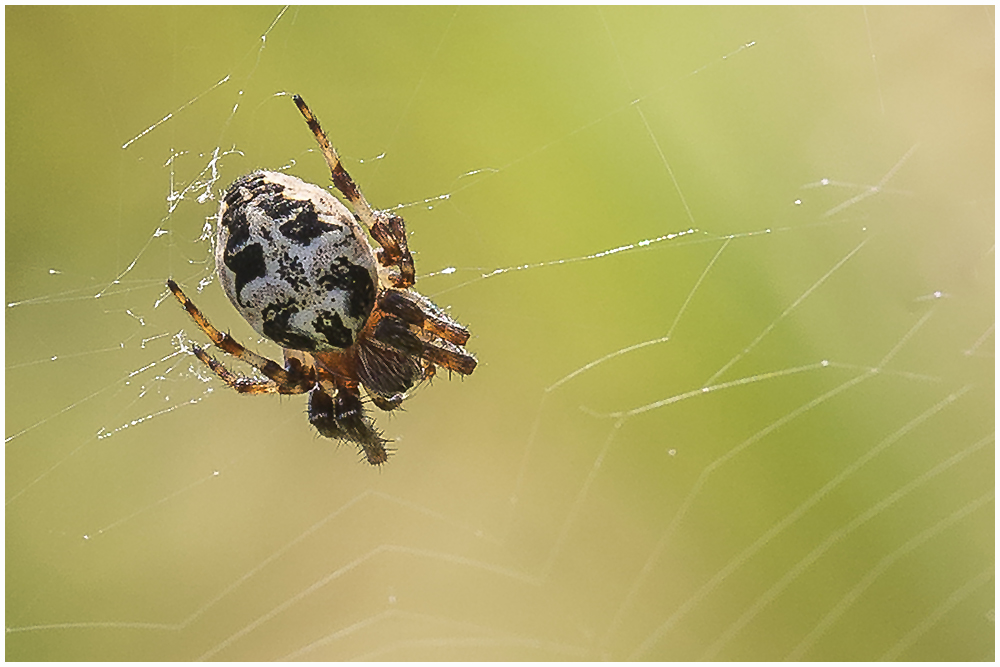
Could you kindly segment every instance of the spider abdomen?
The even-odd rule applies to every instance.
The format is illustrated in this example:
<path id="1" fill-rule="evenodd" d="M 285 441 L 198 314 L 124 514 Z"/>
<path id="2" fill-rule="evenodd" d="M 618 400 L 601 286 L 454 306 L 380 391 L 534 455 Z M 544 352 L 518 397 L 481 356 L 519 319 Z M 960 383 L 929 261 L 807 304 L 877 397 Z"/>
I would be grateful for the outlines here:
<path id="1" fill-rule="evenodd" d="M 221 284 L 232 303 L 257 332 L 286 348 L 313 352 L 343 350 L 353 345 L 374 307 L 378 277 L 374 252 L 347 208 L 325 189 L 280 172 L 258 171 L 239 178 L 227 190 L 219 210 L 216 264 Z"/>

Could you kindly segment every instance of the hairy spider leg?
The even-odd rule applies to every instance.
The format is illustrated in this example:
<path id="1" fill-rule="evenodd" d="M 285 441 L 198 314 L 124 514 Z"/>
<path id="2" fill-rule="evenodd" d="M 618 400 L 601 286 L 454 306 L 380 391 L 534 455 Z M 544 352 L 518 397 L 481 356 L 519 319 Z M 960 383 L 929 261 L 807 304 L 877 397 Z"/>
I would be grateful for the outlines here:
<path id="1" fill-rule="evenodd" d="M 400 217 L 372 209 L 351 177 L 346 170 L 315 116 L 301 97 L 293 94 L 293 99 L 315 137 L 329 167 L 334 185 L 348 200 L 358 218 L 366 225 L 372 236 L 382 248 L 378 255 L 379 262 L 385 267 L 398 266 L 401 275 L 391 278 L 397 287 L 409 287 L 415 283 L 415 271 L 412 257 L 407 246 L 404 221 Z"/>
<path id="2" fill-rule="evenodd" d="M 425 341 L 423 350 L 421 354 L 422 358 L 434 365 L 441 366 L 463 375 L 470 375 L 475 369 L 478 363 L 477 359 L 460 348 L 445 341 Z"/>
<path id="3" fill-rule="evenodd" d="M 433 365 L 439 365 L 464 375 L 472 374 L 478 361 L 461 347 L 469 338 L 469 332 L 424 296 L 411 290 L 386 289 L 380 296 L 376 308 L 385 314 L 376 326 L 373 336 L 380 341 L 419 357 Z M 413 333 L 408 326 L 418 327 L 420 335 Z"/>
<path id="4" fill-rule="evenodd" d="M 405 321 L 392 315 L 385 315 L 378 322 L 374 329 L 372 337 L 379 342 L 412 356 L 421 358 L 433 364 L 440 365 L 464 375 L 472 374 L 478 361 L 472 356 L 465 353 L 458 347 L 443 339 L 434 339 L 426 335 L 422 337 L 413 332 Z"/>
<path id="5" fill-rule="evenodd" d="M 326 437 L 351 441 L 360 446 L 370 464 L 379 465 L 387 460 L 386 441 L 365 412 L 360 394 L 360 384 L 357 379 L 359 362 L 358 356 L 359 346 L 344 352 L 309 353 L 285 349 L 284 355 L 287 364 L 294 363 L 304 368 L 311 369 L 317 382 L 310 393 L 308 412 L 310 422 L 320 434 Z M 374 402 L 380 407 L 392 400 L 375 401 L 377 395 L 368 388 Z"/>
<path id="6" fill-rule="evenodd" d="M 224 352 L 256 368 L 267 377 L 270 381 L 252 379 L 232 372 L 197 346 L 193 346 L 195 355 L 223 380 L 228 385 L 239 392 L 254 394 L 266 393 L 299 394 L 311 390 L 315 383 L 314 373 L 300 364 L 290 365 L 287 370 L 279 364 L 248 349 L 239 343 L 227 333 L 223 333 L 215 328 L 173 280 L 167 280 L 167 286 L 192 318 L 197 326 L 209 337 L 214 345 Z"/>
<path id="7" fill-rule="evenodd" d="M 353 441 L 359 445 L 369 463 L 373 465 L 379 465 L 387 461 L 388 453 L 385 447 L 386 441 L 374 427 L 370 419 L 365 415 L 357 384 L 345 383 L 337 383 L 335 398 L 318 383 L 310 392 L 308 410 L 309 421 L 321 435 L 334 439 Z"/>
<path id="8" fill-rule="evenodd" d="M 453 319 L 426 297 L 412 290 L 387 289 L 379 296 L 378 305 L 380 309 L 451 343 L 460 346 L 464 345 L 469 339 L 469 331 Z"/>

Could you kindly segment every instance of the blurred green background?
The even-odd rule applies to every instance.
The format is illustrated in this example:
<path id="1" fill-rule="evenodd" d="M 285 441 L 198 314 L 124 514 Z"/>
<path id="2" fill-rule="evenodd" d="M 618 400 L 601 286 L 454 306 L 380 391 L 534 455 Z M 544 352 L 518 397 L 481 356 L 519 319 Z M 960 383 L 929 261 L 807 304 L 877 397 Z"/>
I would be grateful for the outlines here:
<path id="1" fill-rule="evenodd" d="M 637 659 L 993 660 L 994 654 L 994 8 L 10 8 L 6 16 L 6 659 L 18 660 Z M 327 184 L 327 170 L 287 93 L 303 94 L 374 206 L 403 206 L 422 291 L 470 327 L 480 367 L 467 379 L 439 377 L 413 395 L 402 414 L 378 417 L 398 452 L 379 470 L 360 463 L 355 449 L 316 437 L 306 420 L 304 397 L 238 396 L 206 373 L 180 343 L 204 338 L 163 288 L 168 275 L 181 282 L 214 323 L 274 358 L 281 351 L 253 336 L 214 283 L 210 241 L 204 240 L 222 190 L 240 174 L 265 166 Z"/>

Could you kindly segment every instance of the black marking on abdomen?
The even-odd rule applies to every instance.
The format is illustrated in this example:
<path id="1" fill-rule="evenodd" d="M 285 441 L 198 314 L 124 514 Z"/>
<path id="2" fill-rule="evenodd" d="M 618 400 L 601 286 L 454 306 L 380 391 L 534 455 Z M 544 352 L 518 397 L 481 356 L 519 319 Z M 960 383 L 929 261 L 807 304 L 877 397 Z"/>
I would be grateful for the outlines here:
<path id="1" fill-rule="evenodd" d="M 354 342 L 354 333 L 344 325 L 340 316 L 334 312 L 323 312 L 313 321 L 313 326 L 318 333 L 324 337 L 331 346 L 342 349 L 350 347 Z"/>
<path id="2" fill-rule="evenodd" d="M 315 239 L 330 230 L 330 226 L 320 221 L 312 203 L 307 201 L 281 201 L 275 203 L 275 211 L 290 219 L 286 222 L 280 224 L 278 228 L 282 235 L 290 241 L 297 244 L 308 245 Z"/>
<path id="3" fill-rule="evenodd" d="M 328 291 L 338 290 L 346 292 L 349 296 L 347 307 L 347 313 L 350 317 L 367 319 L 375 303 L 375 287 L 369 271 L 363 267 L 354 264 L 344 257 L 338 257 L 331 265 L 328 273 L 319 277 L 317 283 Z"/>
<path id="4" fill-rule="evenodd" d="M 260 244 L 249 245 L 234 254 L 230 252 L 229 243 L 224 258 L 225 264 L 234 273 L 234 285 L 235 293 L 241 305 L 245 305 L 241 296 L 241 292 L 244 286 L 255 279 L 265 276 L 267 271 L 263 249 Z"/>
<path id="5" fill-rule="evenodd" d="M 310 338 L 291 329 L 289 323 L 292 316 L 299 312 L 299 307 L 295 305 L 294 301 L 289 299 L 284 301 L 270 304 L 262 310 L 263 319 L 262 328 L 264 334 L 269 338 L 280 345 L 292 349 L 306 351 L 311 351 L 315 349 L 317 343 Z"/>

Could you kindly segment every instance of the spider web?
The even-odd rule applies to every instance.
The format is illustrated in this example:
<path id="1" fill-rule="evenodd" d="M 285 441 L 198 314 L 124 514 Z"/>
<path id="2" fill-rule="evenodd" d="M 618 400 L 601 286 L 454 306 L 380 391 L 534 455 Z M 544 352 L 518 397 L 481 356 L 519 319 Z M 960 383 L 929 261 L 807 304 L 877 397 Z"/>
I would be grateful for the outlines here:
<path id="1" fill-rule="evenodd" d="M 993 9 L 597 9 L 12 8 L 9 17 L 6 378 L 6 658 L 23 660 L 354 659 L 824 659 L 993 660 L 994 314 Z M 469 327 L 480 366 L 468 379 L 440 377 L 414 393 L 401 413 L 377 418 L 398 451 L 380 470 L 359 462 L 356 450 L 316 436 L 304 416 L 304 397 L 246 397 L 230 392 L 189 353 L 204 338 L 164 289 L 175 278 L 215 324 L 272 359 L 281 351 L 254 336 L 214 283 L 210 238 L 219 192 L 237 176 L 263 166 L 327 184 L 325 166 L 288 95 L 305 96 L 373 206 L 397 206 L 408 222 L 421 291 Z"/>

